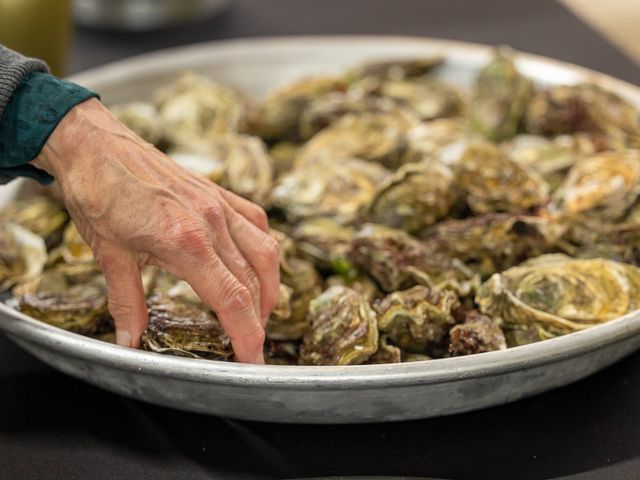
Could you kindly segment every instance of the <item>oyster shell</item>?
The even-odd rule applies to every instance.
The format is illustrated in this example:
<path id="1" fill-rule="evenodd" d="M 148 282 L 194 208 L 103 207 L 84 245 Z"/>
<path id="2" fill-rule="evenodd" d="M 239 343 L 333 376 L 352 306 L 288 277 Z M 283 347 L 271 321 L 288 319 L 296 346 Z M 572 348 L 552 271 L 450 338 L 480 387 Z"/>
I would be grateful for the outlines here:
<path id="1" fill-rule="evenodd" d="M 62 205 L 48 197 L 40 195 L 24 199 L 16 200 L 8 204 L 6 208 L 0 213 L 0 221 L 15 223 L 39 236 L 44 238 L 49 247 L 60 241 L 63 228 L 69 220 L 68 214 Z"/>
<path id="2" fill-rule="evenodd" d="M 382 293 L 375 282 L 369 277 L 365 275 L 356 273 L 356 275 L 352 277 L 347 277 L 344 275 L 335 275 L 329 276 L 326 280 L 326 285 L 330 287 L 335 285 L 339 285 L 347 287 L 361 294 L 368 303 L 371 303 L 384 295 Z"/>
<path id="3" fill-rule="evenodd" d="M 379 165 L 356 159 L 344 159 L 338 162 L 323 159 L 296 170 L 280 178 L 272 193 L 274 205 L 282 209 L 289 219 L 293 221 L 309 217 L 331 217 L 340 224 L 348 224 L 353 222 L 361 206 L 369 202 L 379 182 L 388 175 L 388 171 Z"/>
<path id="4" fill-rule="evenodd" d="M 191 72 L 184 74 L 172 84 L 157 91 L 155 101 L 164 129 L 164 136 L 174 146 L 187 146 L 209 136 L 238 131 L 243 124 L 247 108 L 245 99 L 236 91 L 201 75 Z"/>
<path id="5" fill-rule="evenodd" d="M 625 152 L 604 152 L 584 159 L 576 163 L 569 172 L 564 183 L 556 194 L 556 202 L 559 209 L 569 215 L 581 214 L 611 222 L 621 218 L 636 201 L 640 192 L 640 151 L 629 150 Z"/>
<path id="6" fill-rule="evenodd" d="M 358 232 L 352 242 L 350 257 L 358 267 L 376 280 L 385 292 L 391 292 L 416 285 L 437 286 L 441 288 L 453 289 L 462 295 L 467 295 L 477 283 L 477 278 L 462 262 L 443 257 L 432 251 L 424 244 L 403 231 L 373 224 L 365 224 Z"/>
<path id="7" fill-rule="evenodd" d="M 460 220 L 446 220 L 425 231 L 422 236 L 426 248 L 446 258 L 458 259 L 485 278 L 497 272 L 513 266 L 531 257 L 556 251 L 567 228 L 565 224 L 542 217 L 492 213 Z"/>
<path id="8" fill-rule="evenodd" d="M 494 145 L 489 143 L 475 143 L 465 147 L 459 160 L 454 167 L 457 171 L 457 177 L 459 188 L 465 191 L 467 202 L 472 211 L 477 214 L 496 212 L 520 213 L 541 205 L 548 201 L 549 186 L 539 174 L 529 168 L 510 159 Z"/>
<path id="9" fill-rule="evenodd" d="M 528 102 L 533 94 L 533 86 L 531 81 L 519 72 L 512 58 L 512 54 L 507 48 L 498 48 L 494 58 L 487 66 L 480 71 L 475 81 L 470 109 L 470 117 L 473 127 L 491 140 L 500 141 L 515 135 L 526 110 Z"/>
<path id="10" fill-rule="evenodd" d="M 230 338 L 225 334 L 215 314 L 205 307 L 191 303 L 183 302 L 159 295 L 154 295 L 148 299 L 149 323 L 141 338 L 142 348 L 150 351 L 194 358 L 203 358 L 215 360 L 228 360 L 233 354 Z"/>
<path id="11" fill-rule="evenodd" d="M 402 353 L 401 349 L 391 343 L 386 335 L 381 335 L 379 339 L 379 343 L 378 350 L 369 359 L 367 363 L 370 364 L 379 364 L 400 363 L 402 360 Z"/>
<path id="12" fill-rule="evenodd" d="M 423 162 L 404 165 L 396 172 L 380 184 L 375 193 L 372 200 L 365 208 L 364 216 L 367 221 L 377 223 L 404 230 L 410 233 L 416 233 L 446 217 L 458 199 L 458 192 L 454 185 L 455 179 L 453 171 L 445 165 L 435 162 Z"/>
<path id="13" fill-rule="evenodd" d="M 298 223 L 292 230 L 291 235 L 296 241 L 298 250 L 304 258 L 310 260 L 319 268 L 328 269 L 338 264 L 343 265 L 347 258 L 348 254 L 355 231 L 354 227 L 341 225 L 330 218 L 311 218 Z"/>
<path id="14" fill-rule="evenodd" d="M 444 117 L 451 117 L 462 114 L 463 108 L 463 102 L 460 93 L 453 86 L 434 79 L 425 78 L 418 80 L 393 80 L 382 83 L 375 93 L 385 98 L 392 99 L 400 108 L 413 112 L 419 120 L 431 120 Z"/>
<path id="15" fill-rule="evenodd" d="M 466 312 L 464 322 L 453 327 L 449 332 L 450 342 L 448 350 L 450 355 L 457 356 L 473 354 L 506 349 L 507 346 L 504 334 L 496 322 L 475 310 Z"/>
<path id="16" fill-rule="evenodd" d="M 108 312 L 107 305 L 107 294 L 106 285 L 99 279 L 91 283 L 76 285 L 56 293 L 50 292 L 41 292 L 17 297 L 17 308 L 23 313 L 53 326 L 85 335 L 94 335 L 113 331 L 113 322 Z"/>
<path id="17" fill-rule="evenodd" d="M 296 140 L 298 136 L 298 127 L 301 115 L 313 100 L 330 92 L 346 90 L 346 85 L 343 79 L 330 76 L 316 76 L 302 79 L 298 81 L 284 86 L 271 94 L 255 109 L 251 111 L 248 120 L 248 132 L 269 141 L 289 139 Z"/>
<path id="18" fill-rule="evenodd" d="M 277 178 L 291 170 L 294 164 L 296 158 L 301 148 L 302 145 L 286 141 L 282 141 L 273 145 L 269 150 L 269 154 L 273 160 L 274 178 Z"/>
<path id="19" fill-rule="evenodd" d="M 46 247 L 43 238 L 15 223 L 3 222 L 0 226 L 0 292 L 16 284 L 27 282 L 36 278 L 42 273 L 47 259 Z"/>
<path id="20" fill-rule="evenodd" d="M 297 342 L 268 340 L 265 342 L 264 355 L 266 364 L 275 365 L 298 365 L 298 354 L 299 346 Z"/>
<path id="21" fill-rule="evenodd" d="M 434 159 L 435 158 L 446 164 L 451 163 L 446 156 L 440 155 L 446 148 L 453 145 L 458 150 L 464 146 L 472 142 L 480 141 L 482 138 L 478 133 L 472 130 L 467 120 L 463 118 L 443 118 L 417 124 L 408 131 L 407 136 L 408 147 L 403 157 L 403 162 L 408 163 Z"/>
<path id="22" fill-rule="evenodd" d="M 151 144 L 158 145 L 163 138 L 164 132 L 163 123 L 158 109 L 152 103 L 138 102 L 130 102 L 132 103 L 112 105 L 109 109 L 117 119 L 143 139 Z"/>
<path id="23" fill-rule="evenodd" d="M 311 365 L 341 365 L 360 364 L 365 362 L 378 350 L 378 332 L 375 313 L 361 295 L 351 289 L 341 286 L 333 286 L 311 302 L 309 313 L 309 328 L 303 337 L 303 343 L 300 349 L 300 360 L 302 364 Z"/>
<path id="24" fill-rule="evenodd" d="M 303 147 L 296 161 L 297 167 L 313 164 L 324 158 L 330 160 L 334 163 L 340 163 L 346 158 L 356 158 L 373 162 L 378 162 L 389 168 L 397 168 L 402 162 L 402 156 L 406 149 L 406 134 L 412 124 L 403 116 L 389 113 L 367 112 L 359 114 L 349 114 L 344 116 L 319 132 Z"/>
<path id="25" fill-rule="evenodd" d="M 495 274 L 481 286 L 476 295 L 476 301 L 482 312 L 503 322 L 505 327 L 519 329 L 535 328 L 542 339 L 564 334 L 583 329 L 619 317 L 640 307 L 640 269 L 630 265 L 602 259 L 574 259 L 561 254 L 553 254 L 538 257 L 500 273 Z"/>
<path id="26" fill-rule="evenodd" d="M 444 59 L 438 56 L 433 56 L 435 57 L 399 59 L 380 60 L 364 63 L 353 68 L 346 75 L 348 79 L 352 82 L 364 79 L 387 80 L 403 80 L 409 78 L 420 77 L 430 72 L 443 63 Z"/>
<path id="27" fill-rule="evenodd" d="M 627 146 L 640 149 L 640 113 L 638 109 L 614 93 L 605 90 L 595 84 L 579 84 L 570 86 L 566 85 L 555 86 L 538 92 L 532 99 L 528 106 L 525 117 L 525 127 L 528 132 L 547 136 L 567 133 L 584 132 L 591 136 L 599 150 L 612 149 L 623 149 Z"/>
<path id="28" fill-rule="evenodd" d="M 404 350 L 416 353 L 426 353 L 430 347 L 436 346 L 442 342 L 455 322 L 452 312 L 460 304 L 457 295 L 450 291 L 443 291 L 419 285 L 406 290 L 394 292 L 375 302 L 374 308 L 378 316 L 378 327 L 381 332 L 386 333 L 393 342 Z"/>

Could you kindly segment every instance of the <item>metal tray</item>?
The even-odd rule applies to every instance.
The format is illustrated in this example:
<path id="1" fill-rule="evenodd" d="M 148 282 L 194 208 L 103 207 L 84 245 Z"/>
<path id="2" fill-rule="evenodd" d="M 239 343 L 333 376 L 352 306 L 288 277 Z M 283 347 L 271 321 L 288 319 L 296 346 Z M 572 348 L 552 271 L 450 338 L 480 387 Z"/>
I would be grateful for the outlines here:
<path id="1" fill-rule="evenodd" d="M 472 356 L 402 364 L 331 367 L 257 366 L 173 357 L 123 348 L 54 328 L 0 305 L 0 327 L 13 341 L 47 363 L 68 374 L 111 391 L 148 402 L 201 413 L 264 421 L 310 423 L 339 423 L 389 421 L 430 417 L 472 410 L 509 402 L 576 381 L 609 365 L 640 348 L 640 311 L 586 330 L 534 344 Z M 75 76 L 71 79 L 101 93 L 106 104 L 144 98 L 156 87 L 169 82 L 184 69 L 197 70 L 258 96 L 281 84 L 307 74 L 338 71 L 366 59 L 443 54 L 448 60 L 441 77 L 461 85 L 468 85 L 477 69 L 484 65 L 491 55 L 490 47 L 457 42 L 397 37 L 291 37 L 218 42 L 162 51 L 125 60 Z M 520 69 L 540 84 L 573 83 L 584 80 L 593 81 L 640 105 L 640 88 L 590 70 L 536 56 L 522 54 L 517 57 Z M 23 181 L 0 188 L 0 205 L 12 197 L 27 183 Z"/>

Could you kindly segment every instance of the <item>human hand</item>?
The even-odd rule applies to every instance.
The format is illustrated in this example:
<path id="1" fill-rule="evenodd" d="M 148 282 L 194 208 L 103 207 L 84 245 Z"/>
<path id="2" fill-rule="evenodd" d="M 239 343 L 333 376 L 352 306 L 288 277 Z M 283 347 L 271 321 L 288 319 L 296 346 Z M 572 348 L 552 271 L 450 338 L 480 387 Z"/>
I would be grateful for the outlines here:
<path id="1" fill-rule="evenodd" d="M 54 176 L 59 186 L 64 202 L 80 233 L 90 246 L 107 282 L 110 314 L 114 317 L 118 345 L 137 347 L 148 320 L 140 270 L 145 265 L 156 265 L 187 281 L 207 305 L 216 312 L 225 331 L 229 334 L 238 362 L 263 363 L 264 324 L 277 302 L 279 289 L 278 244 L 269 234 L 266 214 L 260 207 L 183 168 L 121 124 L 99 101 L 92 99 L 75 106 L 57 126 L 33 164 Z"/>

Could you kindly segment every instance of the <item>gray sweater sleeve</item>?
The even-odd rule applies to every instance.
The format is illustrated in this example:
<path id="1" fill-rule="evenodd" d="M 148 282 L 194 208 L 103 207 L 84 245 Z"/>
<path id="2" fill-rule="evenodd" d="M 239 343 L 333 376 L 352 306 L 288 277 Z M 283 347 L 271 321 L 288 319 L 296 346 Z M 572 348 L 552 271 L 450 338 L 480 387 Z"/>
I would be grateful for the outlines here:
<path id="1" fill-rule="evenodd" d="M 43 61 L 36 59 L 25 57 L 1 45 L 0 46 L 0 120 L 7 104 L 13 93 L 25 75 L 29 73 L 38 71 L 48 73 L 49 69 Z"/>

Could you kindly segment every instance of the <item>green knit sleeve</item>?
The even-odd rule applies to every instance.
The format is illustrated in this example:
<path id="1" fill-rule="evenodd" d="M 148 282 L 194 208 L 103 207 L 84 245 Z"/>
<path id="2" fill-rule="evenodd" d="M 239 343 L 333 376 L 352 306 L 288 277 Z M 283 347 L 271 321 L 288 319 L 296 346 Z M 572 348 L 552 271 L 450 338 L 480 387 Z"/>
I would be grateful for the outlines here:
<path id="1" fill-rule="evenodd" d="M 71 82 L 59 79 L 47 73 L 33 72 L 25 76 L 11 97 L 0 120 L 0 181 L 22 176 L 32 177 L 42 183 L 50 183 L 54 178 L 45 172 L 29 164 L 41 151 L 48 138 L 62 118 L 76 105 L 92 97 L 99 97 L 96 93 Z"/>

